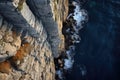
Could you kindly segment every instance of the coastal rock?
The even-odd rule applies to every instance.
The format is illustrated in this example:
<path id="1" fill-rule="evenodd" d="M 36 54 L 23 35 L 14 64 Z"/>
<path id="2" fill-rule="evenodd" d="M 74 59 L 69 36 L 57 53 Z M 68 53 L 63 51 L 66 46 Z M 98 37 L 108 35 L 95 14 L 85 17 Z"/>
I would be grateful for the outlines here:
<path id="1" fill-rule="evenodd" d="M 35 16 L 38 16 L 36 17 L 40 20 L 42 20 L 43 25 L 47 33 L 48 37 L 47 39 L 48 41 L 51 45 L 52 52 L 54 57 L 58 57 L 60 55 L 61 51 L 65 50 L 64 49 L 64 36 L 62 34 L 62 23 L 65 19 L 67 17 L 68 9 L 68 0 L 61 0 L 56 3 L 57 0 L 53 1 L 55 0 L 46 0 L 48 1 L 42 0 L 27 0 L 27 3 Z M 56 16 L 56 20 L 55 18 Z M 57 26 L 59 27 L 56 27 Z"/>
<path id="2" fill-rule="evenodd" d="M 65 19 L 67 12 L 66 0 L 60 0 L 57 4 L 59 8 L 62 9 L 63 4 L 65 6 L 65 10 L 63 10 L 57 15 L 51 10 L 53 10 L 53 6 L 49 4 L 54 4 L 54 1 L 50 0 L 27 0 L 27 4 L 25 0 L 12 0 L 14 1 L 6 0 L 1 0 L 0 3 L 0 78 L 3 80 L 55 80 L 55 70 L 54 57 L 57 57 L 64 49 L 64 38 L 61 32 L 62 28 L 62 23 Z M 58 16 L 59 14 L 59 16 L 56 21 L 53 16 Z M 58 7 L 57 12 L 59 9 Z M 61 13 L 64 12 L 64 14 Z"/>

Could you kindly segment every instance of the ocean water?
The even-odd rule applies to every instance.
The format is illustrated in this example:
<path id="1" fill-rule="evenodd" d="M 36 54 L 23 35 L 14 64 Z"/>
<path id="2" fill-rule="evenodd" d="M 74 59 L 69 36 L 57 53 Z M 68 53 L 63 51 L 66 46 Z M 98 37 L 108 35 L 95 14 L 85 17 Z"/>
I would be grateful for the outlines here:
<path id="1" fill-rule="evenodd" d="M 74 62 L 75 48 L 75 44 L 80 43 L 81 38 L 80 38 L 79 34 L 79 30 L 83 27 L 82 24 L 84 22 L 87 20 L 87 14 L 85 10 L 80 7 L 80 3 L 75 1 L 74 1 L 70 2 L 70 4 L 72 6 L 68 6 L 72 9 L 69 9 L 72 11 L 69 11 L 69 15 L 68 15 L 66 20 L 63 24 L 62 32 L 65 38 L 65 52 L 57 58 L 55 59 L 56 69 L 56 80 L 64 80 L 66 78 L 65 75 L 66 74 L 72 69 Z"/>
<path id="2" fill-rule="evenodd" d="M 88 22 L 85 25 L 84 23 L 84 28 L 81 29 L 79 33 L 79 36 L 81 36 L 81 40 L 80 43 L 75 45 L 75 50 L 74 63 L 72 69 L 64 76 L 66 76 L 66 80 L 120 80 L 120 0 L 75 0 L 78 1 L 84 2 L 80 4 L 82 8 L 87 10 L 89 18 Z"/>

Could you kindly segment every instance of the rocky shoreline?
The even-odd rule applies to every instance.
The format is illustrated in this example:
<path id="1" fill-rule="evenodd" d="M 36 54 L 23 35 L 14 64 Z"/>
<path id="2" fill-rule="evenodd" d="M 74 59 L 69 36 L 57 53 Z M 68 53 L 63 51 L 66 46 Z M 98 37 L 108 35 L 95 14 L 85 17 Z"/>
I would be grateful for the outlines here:
<path id="1" fill-rule="evenodd" d="M 86 11 L 80 8 L 80 4 L 74 1 L 70 1 L 69 4 L 69 10 L 68 14 L 69 13 L 66 19 L 67 20 L 63 22 L 62 34 L 64 35 L 65 39 L 65 50 L 58 58 L 54 58 L 56 59 L 54 60 L 56 65 L 55 64 L 56 68 L 56 80 L 64 80 L 65 78 L 65 74 L 67 74 L 70 70 L 71 69 L 74 62 L 75 48 L 75 44 L 79 43 L 81 39 L 79 35 L 79 30 L 83 27 L 82 25 L 86 22 L 88 18 L 87 13 Z"/>
<path id="2" fill-rule="evenodd" d="M 64 75 L 71 69 L 74 62 L 75 47 L 74 45 L 80 42 L 79 31 L 82 27 L 82 25 L 84 22 L 87 16 L 86 12 L 82 9 L 80 7 L 79 3 L 71 1 L 65 0 L 46 0 L 48 1 L 42 0 L 17 0 L 11 1 L 7 0 L 5 0 L 0 1 L 0 78 L 3 80 L 18 80 L 16 79 L 22 80 L 24 79 L 29 80 L 56 80 L 63 79 Z M 2 67 L 5 66 L 7 67 Z"/>

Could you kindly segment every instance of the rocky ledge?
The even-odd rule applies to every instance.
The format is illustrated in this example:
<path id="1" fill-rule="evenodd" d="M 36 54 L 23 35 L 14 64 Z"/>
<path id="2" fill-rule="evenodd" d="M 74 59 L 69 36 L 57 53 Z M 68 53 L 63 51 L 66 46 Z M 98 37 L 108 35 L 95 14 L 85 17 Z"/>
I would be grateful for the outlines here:
<path id="1" fill-rule="evenodd" d="M 61 52 L 64 51 L 64 38 L 62 34 L 62 24 L 64 20 L 65 20 L 68 13 L 68 0 L 19 0 L 1 0 L 0 3 L 0 79 L 3 80 L 54 80 L 55 78 L 55 70 L 54 57 L 58 57 Z"/>

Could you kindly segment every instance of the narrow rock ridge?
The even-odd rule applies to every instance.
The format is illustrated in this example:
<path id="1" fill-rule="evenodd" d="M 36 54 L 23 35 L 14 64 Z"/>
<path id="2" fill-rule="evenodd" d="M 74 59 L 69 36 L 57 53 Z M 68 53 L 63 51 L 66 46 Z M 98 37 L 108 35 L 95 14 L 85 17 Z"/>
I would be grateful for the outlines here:
<path id="1" fill-rule="evenodd" d="M 33 12 L 38 18 L 38 19 L 42 20 L 42 22 L 47 32 L 48 36 L 48 40 L 51 45 L 52 50 L 54 57 L 58 57 L 60 52 L 64 50 L 64 36 L 62 34 L 62 25 L 63 19 L 59 19 L 64 16 L 65 16 L 64 19 L 66 18 L 66 14 L 68 13 L 68 7 L 67 3 L 68 5 L 68 0 L 59 0 L 61 1 L 56 4 L 54 0 L 46 0 L 48 1 L 42 0 L 36 0 L 38 1 L 34 0 L 27 0 L 27 4 L 28 4 L 30 8 Z M 65 7 L 63 7 L 67 10 L 62 10 L 63 6 L 63 2 L 64 4 L 64 6 L 66 5 L 66 7 Z M 57 17 L 55 22 L 55 19 L 52 19 L 56 16 L 60 16 L 58 18 Z M 64 15 L 61 15 L 62 12 L 64 12 Z M 56 5 L 57 6 L 52 6 L 52 5 Z M 61 13 L 58 12 L 62 11 L 61 12 Z M 57 13 L 58 15 L 55 14 Z M 66 2 L 66 4 L 64 3 Z M 55 8 L 57 9 L 54 9 Z M 54 12 L 55 11 L 57 12 Z M 57 26 L 59 27 L 56 27 Z"/>
<path id="2" fill-rule="evenodd" d="M 16 3 L 10 2 L 2 2 L 1 0 L 0 5 L 0 14 L 9 22 L 15 26 L 14 28 L 19 28 L 21 29 L 17 29 L 15 30 L 19 30 L 21 31 L 18 31 L 22 33 L 23 29 L 25 31 L 28 31 L 31 36 L 36 37 L 38 36 L 36 32 L 26 20 L 23 16 L 17 9 L 18 8 L 13 5 Z"/>
<path id="3" fill-rule="evenodd" d="M 52 0 L 27 0 L 27 2 L 26 4 L 26 0 L 1 0 L 0 3 L 0 76 L 1 80 L 55 80 L 55 67 L 53 58 L 56 57 L 58 57 L 60 53 L 64 50 L 64 38 L 61 31 L 62 24 L 62 19 L 60 23 L 61 25 L 59 25 L 59 22 L 58 22 L 53 19 L 53 15 L 56 15 L 52 12 L 51 8 L 50 3 L 53 3 Z M 61 0 L 63 1 L 65 0 Z"/>

